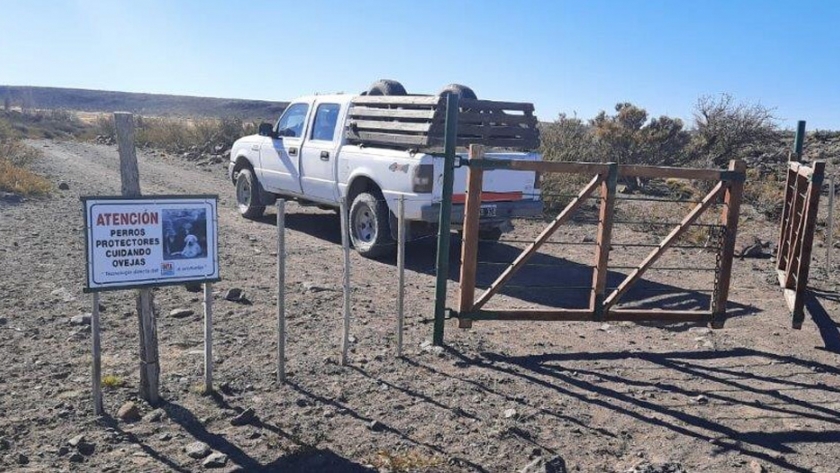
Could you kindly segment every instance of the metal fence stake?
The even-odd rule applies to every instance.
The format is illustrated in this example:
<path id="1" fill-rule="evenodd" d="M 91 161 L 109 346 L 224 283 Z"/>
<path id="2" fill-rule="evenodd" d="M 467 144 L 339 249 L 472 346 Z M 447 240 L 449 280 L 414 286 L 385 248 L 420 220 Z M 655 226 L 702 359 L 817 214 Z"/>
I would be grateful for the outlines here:
<path id="1" fill-rule="evenodd" d="M 101 357 L 100 334 L 100 313 L 99 309 L 100 301 L 100 295 L 97 291 L 92 294 L 93 304 L 91 316 L 92 350 L 93 363 L 92 368 L 92 390 L 94 405 L 94 415 L 99 416 L 104 414 L 101 385 Z"/>
<path id="2" fill-rule="evenodd" d="M 350 253 L 349 236 L 348 232 L 349 228 L 349 218 L 346 198 L 342 197 L 340 205 L 343 254 L 344 264 L 343 287 L 343 321 L 341 357 L 341 365 L 346 365 L 349 346 L 350 316 Z"/>
<path id="3" fill-rule="evenodd" d="M 402 356 L 403 340 L 404 312 L 405 278 L 405 245 L 406 241 L 405 214 L 405 197 L 401 195 L 398 204 L 398 237 L 397 256 L 398 278 L 397 313 L 397 357 Z"/>
<path id="4" fill-rule="evenodd" d="M 454 176 L 454 166 L 456 155 L 457 133 L 457 125 L 459 110 L 459 95 L 452 93 L 448 93 L 447 98 L 444 144 L 445 154 L 443 175 L 442 198 L 440 208 L 437 253 L 435 301 L 433 340 L 434 345 L 439 346 L 443 345 L 445 318 L 445 310 L 447 295 L 447 283 L 449 275 L 449 265 L 452 197 Z"/>
<path id="5" fill-rule="evenodd" d="M 285 345 L 286 339 L 285 316 L 285 201 L 281 199 L 276 202 L 277 220 L 277 307 L 278 341 L 277 366 L 277 379 L 278 383 L 282 383 L 286 381 L 285 360 Z"/>

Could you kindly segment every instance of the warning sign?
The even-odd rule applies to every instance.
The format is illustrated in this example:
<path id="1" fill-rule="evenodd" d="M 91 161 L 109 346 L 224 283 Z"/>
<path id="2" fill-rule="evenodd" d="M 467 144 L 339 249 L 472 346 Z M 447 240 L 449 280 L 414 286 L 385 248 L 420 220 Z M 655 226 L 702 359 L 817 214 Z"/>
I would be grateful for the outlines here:
<path id="1" fill-rule="evenodd" d="M 197 282 L 210 282 L 219 280 L 217 241 L 217 196 L 154 196 L 131 198 L 98 196 L 81 198 L 84 204 L 87 265 L 87 292 Z"/>

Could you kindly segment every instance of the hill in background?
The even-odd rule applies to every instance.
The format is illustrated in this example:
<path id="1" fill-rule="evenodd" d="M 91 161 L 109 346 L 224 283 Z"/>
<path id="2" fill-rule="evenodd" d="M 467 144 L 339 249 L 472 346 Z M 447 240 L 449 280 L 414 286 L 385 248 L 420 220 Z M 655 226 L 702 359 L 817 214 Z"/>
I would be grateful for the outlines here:
<path id="1" fill-rule="evenodd" d="M 282 102 L 154 94 L 46 87 L 16 86 L 0 86 L 0 98 L 4 105 L 8 99 L 9 106 L 27 109 L 60 109 L 89 112 L 103 112 L 126 111 L 145 116 L 233 117 L 252 120 L 263 119 L 274 121 L 289 103 Z"/>

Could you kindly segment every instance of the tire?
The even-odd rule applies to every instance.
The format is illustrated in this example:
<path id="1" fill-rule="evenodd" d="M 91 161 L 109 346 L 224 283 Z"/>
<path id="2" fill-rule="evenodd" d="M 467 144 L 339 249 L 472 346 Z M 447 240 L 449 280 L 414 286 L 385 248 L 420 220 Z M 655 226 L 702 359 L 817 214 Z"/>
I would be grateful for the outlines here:
<path id="1" fill-rule="evenodd" d="M 387 204 L 382 198 L 366 192 L 362 192 L 355 197 L 350 208 L 348 222 L 350 239 L 357 252 L 362 256 L 368 258 L 376 258 L 389 254 L 395 250 L 394 241 L 391 236 L 389 220 L 390 212 Z"/>
<path id="2" fill-rule="evenodd" d="M 367 95 L 374 96 L 402 96 L 407 95 L 405 88 L 397 81 L 384 79 L 375 82 L 370 86 L 367 92 Z"/>
<path id="3" fill-rule="evenodd" d="M 253 173 L 251 169 L 242 169 L 237 176 L 236 185 L 236 197 L 239 213 L 244 217 L 248 219 L 258 219 L 264 214 L 265 206 L 260 198 L 260 185 Z"/>
<path id="4" fill-rule="evenodd" d="M 443 88 L 438 94 L 438 96 L 443 96 L 445 93 L 450 92 L 454 93 L 460 96 L 461 99 L 472 99 L 476 101 L 477 97 L 474 91 L 469 87 L 464 85 L 458 84 L 450 84 Z"/>

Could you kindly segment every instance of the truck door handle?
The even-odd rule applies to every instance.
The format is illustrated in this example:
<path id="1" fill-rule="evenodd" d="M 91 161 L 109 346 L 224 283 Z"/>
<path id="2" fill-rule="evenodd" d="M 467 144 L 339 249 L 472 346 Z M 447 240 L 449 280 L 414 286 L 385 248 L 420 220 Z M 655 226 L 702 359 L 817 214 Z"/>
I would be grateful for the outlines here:
<path id="1" fill-rule="evenodd" d="M 295 147 L 290 147 L 288 151 L 289 155 L 292 156 L 296 156 L 298 151 L 299 150 Z"/>
<path id="2" fill-rule="evenodd" d="M 320 159 L 323 161 L 329 161 L 329 152 L 327 151 L 321 151 L 320 155 Z"/>

